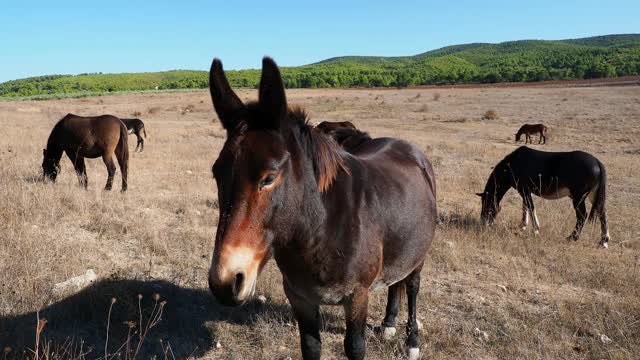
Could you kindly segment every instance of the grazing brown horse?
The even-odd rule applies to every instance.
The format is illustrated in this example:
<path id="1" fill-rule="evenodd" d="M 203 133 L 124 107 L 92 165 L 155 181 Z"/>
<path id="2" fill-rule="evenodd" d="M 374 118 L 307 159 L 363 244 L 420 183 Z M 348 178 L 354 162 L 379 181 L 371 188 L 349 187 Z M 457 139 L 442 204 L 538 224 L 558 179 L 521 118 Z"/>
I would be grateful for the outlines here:
<path id="1" fill-rule="evenodd" d="M 315 126 L 315 127 L 320 130 L 326 134 L 328 134 L 335 130 L 340 128 L 344 128 L 357 129 L 355 125 L 352 123 L 348 121 L 336 122 L 324 121 Z"/>
<path id="2" fill-rule="evenodd" d="M 590 154 L 581 151 L 565 152 L 545 152 L 522 146 L 508 155 L 496 165 L 487 182 L 483 193 L 478 193 L 482 200 L 481 220 L 484 225 L 492 224 L 500 209 L 500 202 L 508 190 L 512 188 L 516 189 L 523 199 L 523 211 L 521 227 L 524 231 L 528 224 L 529 214 L 532 218 L 534 230 L 537 235 L 540 228 L 533 201 L 532 194 L 547 199 L 559 199 L 569 196 L 572 200 L 576 214 L 577 220 L 574 230 L 567 240 L 578 240 L 584 224 L 587 218 L 586 199 L 590 200 L 592 207 L 588 217 L 591 222 L 600 217 L 602 233 L 600 243 L 602 247 L 607 248 L 610 239 L 605 205 L 606 201 L 606 170 L 603 164 L 596 158 Z"/>
<path id="3" fill-rule="evenodd" d="M 525 136 L 525 144 L 532 143 L 531 137 L 530 135 L 538 133 L 539 135 L 539 140 L 538 144 L 543 143 L 541 144 L 546 144 L 546 136 L 548 129 L 545 125 L 541 124 L 524 124 L 515 135 L 515 142 L 519 142 L 523 133 Z"/>
<path id="4" fill-rule="evenodd" d="M 146 131 L 145 126 L 143 121 L 137 118 L 133 119 L 121 119 L 127 128 L 130 134 L 135 134 L 137 138 L 137 143 L 136 147 L 134 151 L 137 151 L 139 147 L 141 153 L 144 149 L 144 141 L 141 135 L 142 132 L 146 139 Z"/>
<path id="5" fill-rule="evenodd" d="M 436 210 L 435 179 L 431 164 L 421 150 L 406 141 L 389 138 L 373 139 L 361 145 L 356 154 L 347 153 L 332 140 L 309 124 L 303 111 L 288 108 L 282 79 L 278 67 L 271 58 L 264 58 L 258 102 L 244 104 L 231 89 L 218 59 L 213 60 L 210 75 L 210 89 L 214 107 L 223 126 L 227 131 L 227 139 L 212 169 L 218 188 L 220 211 L 208 286 L 220 303 L 233 306 L 241 304 L 254 294 L 258 275 L 272 254 L 283 276 L 284 289 L 299 325 L 303 359 L 319 359 L 321 354 L 319 305 L 343 305 L 346 318 L 344 349 L 349 359 L 363 359 L 365 355 L 365 335 L 369 291 L 389 287 L 386 315 L 382 324 L 385 334 L 394 333 L 401 291 L 405 290 L 408 298 L 407 347 L 411 360 L 419 357 L 419 344 L 416 301 L 420 285 L 420 273 L 434 235 Z"/>
<path id="6" fill-rule="evenodd" d="M 42 165 L 44 177 L 55 181 L 60 168 L 59 164 L 63 151 L 67 155 L 73 165 L 81 183 L 86 190 L 88 183 L 84 159 L 102 157 L 108 171 L 108 177 L 105 190 L 111 190 L 116 167 L 113 158 L 115 153 L 122 175 L 122 191 L 126 191 L 127 187 L 128 160 L 129 154 L 127 138 L 127 128 L 116 116 L 106 115 L 94 117 L 83 117 L 67 113 L 54 127 L 48 139 L 47 148 L 43 150 L 43 161 Z"/>

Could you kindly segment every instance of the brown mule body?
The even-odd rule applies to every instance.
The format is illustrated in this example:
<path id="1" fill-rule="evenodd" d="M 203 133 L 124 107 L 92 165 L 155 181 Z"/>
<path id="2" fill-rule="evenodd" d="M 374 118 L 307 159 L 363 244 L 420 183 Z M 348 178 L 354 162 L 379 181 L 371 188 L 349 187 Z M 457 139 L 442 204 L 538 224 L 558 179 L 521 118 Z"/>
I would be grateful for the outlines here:
<path id="1" fill-rule="evenodd" d="M 519 142 L 523 133 L 525 136 L 525 144 L 532 143 L 531 135 L 535 134 L 539 134 L 539 140 L 538 144 L 546 144 L 546 137 L 548 129 L 545 125 L 541 124 L 524 124 L 519 130 L 516 134 L 515 142 Z"/>
<path id="2" fill-rule="evenodd" d="M 122 181 L 122 191 L 127 190 L 128 160 L 129 155 L 127 137 L 127 127 L 116 116 L 106 115 L 94 117 L 85 117 L 68 114 L 57 123 L 52 130 L 47 143 L 47 148 L 43 150 L 43 176 L 55 182 L 59 169 L 59 162 L 64 152 L 72 163 L 81 183 L 87 189 L 88 183 L 84 159 L 102 157 L 108 172 L 108 179 L 104 190 L 111 190 L 116 167 L 114 161 L 115 156 L 121 169 Z"/>
<path id="3" fill-rule="evenodd" d="M 244 104 L 230 88 L 218 59 L 213 61 L 210 76 L 210 90 L 215 109 L 227 133 L 227 139 L 212 169 L 218 188 L 220 211 L 212 262 L 209 272 L 209 287 L 220 303 L 233 306 L 246 302 L 255 292 L 257 277 L 266 262 L 273 256 L 282 274 L 284 289 L 298 323 L 303 359 L 319 359 L 321 354 L 319 305 L 343 305 L 346 319 L 345 353 L 349 359 L 363 359 L 365 355 L 365 336 L 369 290 L 389 288 L 386 314 L 381 327 L 385 335 L 395 332 L 401 291 L 406 291 L 408 303 L 407 346 L 411 360 L 419 356 L 419 341 L 416 303 L 420 284 L 420 273 L 434 235 L 436 210 L 434 173 L 431 164 L 421 150 L 406 141 L 390 138 L 366 139 L 348 153 L 329 137 L 309 124 L 303 111 L 289 109 L 279 70 L 271 58 L 264 58 L 258 103 Z"/>

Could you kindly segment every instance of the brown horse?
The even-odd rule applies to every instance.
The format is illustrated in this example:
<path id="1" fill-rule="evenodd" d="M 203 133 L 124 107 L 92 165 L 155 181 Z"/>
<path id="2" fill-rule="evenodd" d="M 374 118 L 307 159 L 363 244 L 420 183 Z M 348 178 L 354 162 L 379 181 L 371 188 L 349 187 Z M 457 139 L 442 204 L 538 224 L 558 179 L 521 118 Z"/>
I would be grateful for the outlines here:
<path id="1" fill-rule="evenodd" d="M 539 135 L 539 140 L 538 144 L 543 143 L 541 144 L 546 144 L 546 136 L 548 129 L 545 125 L 541 124 L 524 124 L 519 130 L 515 136 L 515 142 L 519 142 L 523 133 L 525 136 L 525 144 L 532 143 L 530 135 L 538 133 Z"/>
<path id="2" fill-rule="evenodd" d="M 88 183 L 84 159 L 102 157 L 108 171 L 108 179 L 104 190 L 111 190 L 114 176 L 116 169 L 113 158 L 115 154 L 122 173 L 122 191 L 126 191 L 127 187 L 128 159 L 129 155 L 127 137 L 127 128 L 116 116 L 106 115 L 94 117 L 83 117 L 67 113 L 54 127 L 48 139 L 47 148 L 43 150 L 43 161 L 42 165 L 44 177 L 55 181 L 59 171 L 59 162 L 64 151 L 73 165 L 81 183 L 86 190 Z"/>
<path id="3" fill-rule="evenodd" d="M 210 89 L 214 107 L 223 126 L 227 131 L 227 139 L 212 169 L 218 188 L 220 211 L 209 279 L 209 287 L 216 298 L 224 305 L 240 305 L 254 294 L 258 275 L 272 254 L 283 276 L 284 289 L 299 325 L 303 359 L 319 359 L 321 352 L 319 305 L 343 305 L 346 318 L 345 352 L 349 359 L 363 359 L 365 355 L 365 333 L 369 291 L 389 287 L 386 315 L 382 323 L 383 333 L 394 334 L 401 290 L 406 290 L 408 300 L 407 345 L 410 359 L 419 357 L 419 344 L 416 301 L 420 285 L 420 273 L 434 235 L 436 210 L 435 179 L 431 164 L 421 150 L 406 141 L 389 138 L 373 139 L 362 144 L 355 155 L 344 151 L 335 142 L 309 124 L 302 110 L 288 108 L 280 71 L 271 58 L 264 58 L 258 102 L 244 104 L 228 85 L 220 60 L 214 59 L 210 74 Z"/>
<path id="4" fill-rule="evenodd" d="M 137 151 L 139 147 L 141 153 L 144 149 L 144 140 L 141 134 L 143 134 L 146 139 L 146 129 L 144 123 L 141 119 L 135 118 L 133 119 L 121 119 L 127 128 L 130 134 L 135 134 L 137 138 L 137 143 L 136 147 L 134 151 Z"/>

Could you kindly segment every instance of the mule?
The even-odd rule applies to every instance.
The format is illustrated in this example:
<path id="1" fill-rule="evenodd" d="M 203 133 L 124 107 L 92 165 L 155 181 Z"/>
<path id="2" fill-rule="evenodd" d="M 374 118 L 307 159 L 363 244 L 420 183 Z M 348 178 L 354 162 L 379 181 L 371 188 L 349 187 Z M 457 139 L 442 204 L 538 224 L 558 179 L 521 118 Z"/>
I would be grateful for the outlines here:
<path id="1" fill-rule="evenodd" d="M 495 166 L 486 184 L 484 192 L 476 194 L 482 198 L 481 220 L 484 225 L 492 224 L 500 210 L 500 202 L 508 190 L 512 188 L 516 189 L 523 199 L 521 228 L 525 231 L 531 214 L 535 234 L 538 234 L 540 227 L 531 194 L 547 199 L 560 199 L 568 196 L 572 199 L 577 219 L 576 226 L 567 240 L 578 240 L 587 216 L 586 205 L 587 197 L 592 204 L 589 216 L 589 221 L 595 221 L 599 216 L 601 224 L 601 236 L 600 245 L 606 248 L 610 239 L 606 209 L 606 168 L 597 158 L 583 151 L 563 152 L 544 152 L 522 146 L 508 155 Z"/>
<path id="2" fill-rule="evenodd" d="M 434 235 L 436 212 L 435 176 L 430 162 L 420 149 L 405 141 L 391 138 L 373 139 L 361 145 L 356 154 L 350 154 L 309 123 L 303 110 L 288 108 L 283 82 L 278 67 L 270 57 L 263 60 L 258 102 L 244 104 L 229 86 L 220 60 L 214 59 L 210 73 L 210 91 L 214 107 L 227 134 L 227 138 L 212 168 L 218 191 L 220 211 L 208 281 L 211 292 L 222 305 L 236 306 L 244 303 L 254 294 L 258 275 L 272 255 L 283 277 L 283 287 L 299 325 L 301 351 L 304 359 L 319 359 L 321 354 L 320 321 L 320 305 L 343 305 L 346 319 L 345 353 L 349 359 L 363 359 L 365 355 L 365 335 L 369 291 L 389 287 L 387 307 L 382 326 L 385 334 L 394 334 L 401 291 L 406 291 L 408 301 L 407 346 L 411 360 L 419 356 L 419 341 L 416 314 L 421 270 Z"/>
<path id="3" fill-rule="evenodd" d="M 139 147 L 141 153 L 144 149 L 144 140 L 141 134 L 143 134 L 146 139 L 146 131 L 145 126 L 143 121 L 137 118 L 134 119 L 121 119 L 127 128 L 130 134 L 135 134 L 137 138 L 137 143 L 136 147 L 134 151 L 138 151 Z"/>
<path id="4" fill-rule="evenodd" d="M 127 187 L 128 162 L 129 154 L 127 138 L 128 136 L 126 127 L 119 118 L 109 115 L 105 115 L 94 117 L 84 117 L 72 114 L 66 114 L 53 128 L 49 136 L 46 149 L 43 149 L 43 177 L 55 182 L 60 169 L 59 163 L 64 151 L 72 163 L 81 184 L 87 190 L 88 184 L 85 163 L 85 158 L 93 158 L 102 157 L 108 172 L 108 177 L 105 190 L 111 190 L 116 167 L 113 158 L 115 156 L 120 167 L 122 178 L 122 192 L 126 191 Z"/>
<path id="5" fill-rule="evenodd" d="M 515 135 L 515 143 L 521 141 L 521 137 L 524 133 L 525 137 L 525 144 L 532 143 L 531 136 L 533 134 L 539 134 L 539 140 L 538 144 L 546 144 L 546 136 L 548 129 L 545 125 L 541 124 L 524 124 L 518 131 Z"/>

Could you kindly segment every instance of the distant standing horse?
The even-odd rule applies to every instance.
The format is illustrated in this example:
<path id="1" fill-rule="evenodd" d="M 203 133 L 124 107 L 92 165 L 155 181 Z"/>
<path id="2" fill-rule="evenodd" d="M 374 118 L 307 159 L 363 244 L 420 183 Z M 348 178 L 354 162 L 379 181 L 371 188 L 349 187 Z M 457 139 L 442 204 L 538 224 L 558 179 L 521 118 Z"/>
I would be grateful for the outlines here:
<path id="1" fill-rule="evenodd" d="M 137 151 L 139 147 L 141 153 L 144 148 L 144 141 L 140 133 L 143 133 L 146 139 L 146 131 L 145 126 L 143 121 L 137 118 L 134 119 L 121 119 L 127 128 L 130 134 L 135 134 L 137 138 L 137 143 L 136 147 L 134 151 Z"/>
<path id="2" fill-rule="evenodd" d="M 540 227 L 531 194 L 547 199 L 559 199 L 568 196 L 572 199 L 577 219 L 575 228 L 567 240 L 578 240 L 583 226 L 587 218 L 586 201 L 588 197 L 592 205 L 589 217 L 589 221 L 595 221 L 596 216 L 600 218 L 602 235 L 600 245 L 606 248 L 610 239 L 605 206 L 606 198 L 606 171 L 604 165 L 592 155 L 581 151 L 565 152 L 545 152 L 531 149 L 523 145 L 507 156 L 496 165 L 487 182 L 483 193 L 478 193 L 482 200 L 481 220 L 484 225 L 492 224 L 500 209 L 500 201 L 510 188 L 516 189 L 523 199 L 523 211 L 521 227 L 524 231 L 528 224 L 529 214 L 532 218 L 534 230 L 537 235 Z"/>
<path id="3" fill-rule="evenodd" d="M 94 117 L 83 117 L 67 113 L 54 127 L 48 139 L 47 148 L 43 150 L 43 161 L 42 165 L 44 177 L 55 181 L 59 171 L 59 164 L 63 151 L 67 155 L 73 165 L 81 183 L 86 190 L 88 183 L 84 159 L 102 157 L 108 171 L 108 177 L 105 190 L 111 190 L 113 179 L 116 169 L 113 158 L 115 154 L 122 173 L 122 191 L 126 191 L 127 187 L 128 160 L 129 154 L 127 138 L 127 128 L 117 117 L 109 115 Z"/>
<path id="4" fill-rule="evenodd" d="M 545 125 L 541 124 L 524 124 L 515 135 L 515 142 L 521 141 L 522 134 L 526 135 L 525 136 L 525 144 L 532 143 L 531 137 L 530 135 L 538 133 L 539 135 L 539 140 L 538 144 L 543 143 L 541 144 L 546 144 L 546 136 L 548 129 Z"/>
<path id="5" fill-rule="evenodd" d="M 419 340 L 416 313 L 421 270 L 434 235 L 436 210 L 435 179 L 431 164 L 421 150 L 405 141 L 389 138 L 374 139 L 362 144 L 355 155 L 348 153 L 308 123 L 304 111 L 288 109 L 282 77 L 277 66 L 270 58 L 264 58 L 258 102 L 244 104 L 228 85 L 220 60 L 214 59 L 210 74 L 210 89 L 214 107 L 223 126 L 227 131 L 227 139 L 212 169 L 218 188 L 220 213 L 209 276 L 209 287 L 216 298 L 223 304 L 235 306 L 244 303 L 255 291 L 258 275 L 272 254 L 282 274 L 284 289 L 299 325 L 303 359 L 320 359 L 321 351 L 319 305 L 344 305 L 346 320 L 345 352 L 349 359 L 363 359 L 365 355 L 365 336 L 369 291 L 389 287 L 386 315 L 382 324 L 385 334 L 394 334 L 401 290 L 406 290 L 408 300 L 407 345 L 410 360 L 419 357 Z"/>

